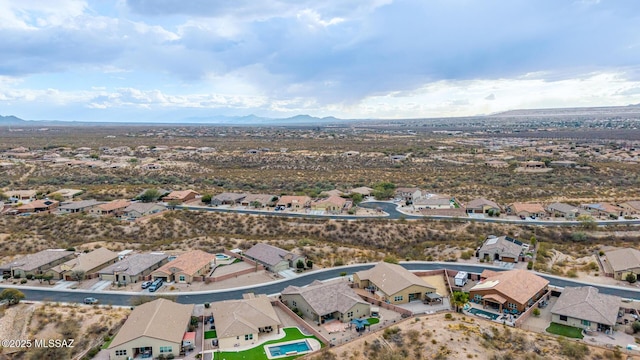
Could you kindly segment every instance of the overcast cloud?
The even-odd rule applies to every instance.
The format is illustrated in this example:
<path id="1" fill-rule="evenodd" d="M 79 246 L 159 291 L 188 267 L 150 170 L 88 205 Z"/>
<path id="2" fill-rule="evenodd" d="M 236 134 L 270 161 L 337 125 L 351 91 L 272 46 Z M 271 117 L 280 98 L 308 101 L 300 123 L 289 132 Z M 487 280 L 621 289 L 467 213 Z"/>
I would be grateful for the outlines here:
<path id="1" fill-rule="evenodd" d="M 393 118 L 474 115 L 517 108 L 622 105 L 640 102 L 640 2 L 632 0 L 532 0 L 415 0 L 397 1 L 225 0 L 121 0 L 116 2 L 71 0 L 0 0 L 0 114 L 33 119 L 95 120 L 126 120 L 133 116 L 142 120 L 195 115 L 255 115 L 281 117 L 303 114 L 349 118 Z"/>

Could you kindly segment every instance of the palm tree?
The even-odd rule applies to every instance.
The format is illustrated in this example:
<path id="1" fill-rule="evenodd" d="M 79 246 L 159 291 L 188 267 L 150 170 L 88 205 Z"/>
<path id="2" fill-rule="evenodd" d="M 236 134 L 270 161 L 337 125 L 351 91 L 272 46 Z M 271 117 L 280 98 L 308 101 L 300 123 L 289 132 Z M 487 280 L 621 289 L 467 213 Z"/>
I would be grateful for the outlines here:
<path id="1" fill-rule="evenodd" d="M 460 291 L 455 291 L 453 292 L 452 301 L 453 305 L 455 306 L 456 312 L 459 312 L 461 307 L 469 301 L 469 293 L 464 292 Z"/>

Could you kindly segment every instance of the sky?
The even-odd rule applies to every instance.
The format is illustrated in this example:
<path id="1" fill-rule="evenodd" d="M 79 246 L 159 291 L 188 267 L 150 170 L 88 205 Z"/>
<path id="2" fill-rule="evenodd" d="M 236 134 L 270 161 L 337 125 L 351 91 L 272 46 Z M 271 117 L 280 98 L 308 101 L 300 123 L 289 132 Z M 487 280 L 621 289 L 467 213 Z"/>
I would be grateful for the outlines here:
<path id="1" fill-rule="evenodd" d="M 303 114 L 320 117 L 397 119 L 481 115 L 514 109 L 589 106 L 614 106 L 640 103 L 640 1 L 632 0 L 281 0 L 0 0 L 0 115 L 13 115 L 26 119 L 46 119 L 92 121 L 179 121 L 186 118 L 251 115 L 280 118 Z"/>

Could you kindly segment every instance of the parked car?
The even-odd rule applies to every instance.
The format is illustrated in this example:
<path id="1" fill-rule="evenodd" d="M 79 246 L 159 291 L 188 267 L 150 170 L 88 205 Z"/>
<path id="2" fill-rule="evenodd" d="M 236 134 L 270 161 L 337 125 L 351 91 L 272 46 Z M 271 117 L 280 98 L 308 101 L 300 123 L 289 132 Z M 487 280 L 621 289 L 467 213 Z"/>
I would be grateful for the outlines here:
<path id="1" fill-rule="evenodd" d="M 154 292 L 158 290 L 163 284 L 161 281 L 159 282 L 155 282 L 149 286 L 148 290 L 150 291 L 148 292 Z"/>
<path id="2" fill-rule="evenodd" d="M 84 303 L 87 304 L 97 304 L 99 302 L 98 299 L 97 299 L 93 297 L 86 297 L 88 298 L 84 298 Z"/>
<path id="3" fill-rule="evenodd" d="M 147 288 L 151 285 L 152 285 L 152 281 L 146 281 L 141 284 L 142 289 L 146 289 Z"/>

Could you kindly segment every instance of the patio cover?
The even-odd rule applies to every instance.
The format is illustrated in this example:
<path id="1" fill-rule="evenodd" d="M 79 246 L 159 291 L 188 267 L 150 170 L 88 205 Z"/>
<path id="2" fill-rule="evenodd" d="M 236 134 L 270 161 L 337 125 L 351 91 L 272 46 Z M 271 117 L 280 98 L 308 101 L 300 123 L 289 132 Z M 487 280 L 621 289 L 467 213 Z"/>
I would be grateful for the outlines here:
<path id="1" fill-rule="evenodd" d="M 442 296 L 436 293 L 427 293 L 426 296 L 429 300 L 434 300 L 441 299 L 442 297 Z"/>
<path id="2" fill-rule="evenodd" d="M 499 295 L 495 294 L 488 294 L 490 295 L 485 295 L 483 298 L 483 300 L 489 300 L 499 304 L 503 304 L 506 303 L 507 300 L 503 297 Z"/>
<path id="3" fill-rule="evenodd" d="M 356 329 L 360 329 L 370 325 L 367 319 L 352 319 L 351 322 L 352 323 L 356 325 Z"/>

